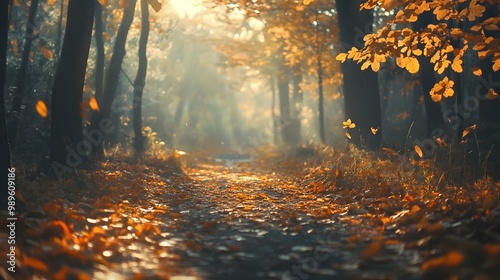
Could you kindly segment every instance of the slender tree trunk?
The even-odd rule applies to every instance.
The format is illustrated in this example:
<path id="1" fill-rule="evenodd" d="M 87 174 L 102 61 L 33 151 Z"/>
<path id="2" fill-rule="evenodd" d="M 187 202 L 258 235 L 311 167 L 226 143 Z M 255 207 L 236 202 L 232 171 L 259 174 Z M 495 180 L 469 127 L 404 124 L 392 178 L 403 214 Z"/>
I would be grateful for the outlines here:
<path id="1" fill-rule="evenodd" d="M 323 83 L 323 73 L 322 62 L 321 58 L 318 53 L 317 69 L 318 79 L 318 109 L 319 127 L 319 131 L 321 143 L 326 144 L 325 126 L 324 123 L 324 104 Z"/>
<path id="2" fill-rule="evenodd" d="M 419 56 L 418 58 L 420 66 L 419 76 L 420 82 L 424 96 L 424 102 L 426 111 L 427 127 L 427 137 L 432 137 L 434 130 L 442 128 L 444 124 L 443 121 L 443 114 L 440 102 L 434 102 L 431 97 L 430 92 L 436 83 L 435 72 L 429 58 L 424 56 Z M 428 24 L 435 23 L 435 16 L 430 12 L 425 12 L 420 15 L 418 20 L 412 24 L 413 31 L 420 31 L 426 28 Z"/>
<path id="3" fill-rule="evenodd" d="M 284 66 L 281 66 L 281 68 L 278 72 L 278 94 L 279 98 L 280 118 L 280 122 L 279 124 L 281 128 L 282 139 L 285 144 L 292 144 L 293 142 L 290 136 L 290 125 L 291 121 L 290 116 L 290 112 L 289 89 L 289 77 L 287 72 Z"/>
<path id="4" fill-rule="evenodd" d="M 64 7 L 65 1 L 63 0 L 61 0 L 60 10 L 59 10 L 58 29 L 56 42 L 55 51 L 55 55 L 58 59 L 60 57 L 61 45 L 63 30 L 63 25 Z"/>
<path id="5" fill-rule="evenodd" d="M 6 64 L 6 56 L 8 41 L 9 13 L 9 2 L 5 1 L 1 1 L 0 8 L 0 185 L 0 204 L 1 202 L 0 210 L 4 210 L 7 208 L 8 186 L 8 175 L 11 164 L 11 157 L 9 144 L 7 135 L 7 131 L 4 100 L 5 94 Z"/>
<path id="6" fill-rule="evenodd" d="M 141 32 L 139 40 L 139 49 L 138 53 L 139 59 L 139 64 L 137 74 L 134 82 L 133 99 L 133 118 L 134 140 L 134 146 L 138 155 L 142 154 L 144 147 L 144 138 L 142 134 L 142 96 L 146 81 L 147 67 L 148 62 L 147 59 L 147 45 L 150 28 L 149 23 L 149 13 L 148 0 L 141 0 Z"/>
<path id="7" fill-rule="evenodd" d="M 273 125 L 273 142 L 276 146 L 278 143 L 278 131 L 277 120 L 275 111 L 276 95 L 275 80 L 272 74 L 271 76 L 270 74 L 271 95 L 272 93 L 271 109 Z"/>
<path id="8" fill-rule="evenodd" d="M 370 70 L 362 71 L 359 65 L 351 61 L 350 62 L 342 63 L 341 67 L 343 74 L 343 86 L 345 110 L 346 119 L 349 118 L 356 124 L 356 128 L 350 130 L 353 143 L 359 146 L 365 146 L 370 149 L 376 149 L 380 148 L 381 142 L 381 130 L 374 135 L 371 131 L 370 127 L 381 128 L 381 115 L 380 100 L 377 74 Z M 336 3 L 338 14 L 338 20 L 340 32 L 340 41 L 344 44 L 343 51 L 347 51 L 351 46 L 355 46 L 359 48 L 363 47 L 363 34 L 372 32 L 373 15 L 371 10 L 358 10 L 362 0 L 337 0 Z M 361 30 L 362 34 L 358 34 Z"/>
<path id="9" fill-rule="evenodd" d="M 181 125 L 181 122 L 185 107 L 187 95 L 185 93 L 183 94 L 181 93 L 180 99 L 175 112 L 174 119 L 174 123 L 176 127 L 176 131 Z"/>
<path id="10" fill-rule="evenodd" d="M 293 135 L 291 136 L 295 141 L 296 143 L 300 143 L 301 139 L 301 115 L 303 99 L 302 88 L 301 90 L 300 84 L 302 81 L 302 76 L 301 71 L 299 65 L 293 70 L 292 83 L 292 99 L 293 103 L 291 107 L 292 127 L 291 127 Z"/>
<path id="11" fill-rule="evenodd" d="M 54 66 L 54 70 L 57 69 L 57 65 L 60 58 L 61 46 L 62 37 L 63 33 L 63 23 L 64 5 L 66 1 L 62 0 L 59 11 L 58 28 L 56 41 L 55 45 L 54 58 L 55 59 Z M 54 80 L 54 73 L 51 73 L 48 80 L 47 85 L 45 92 L 45 100 L 48 106 L 50 105 L 50 99 L 51 91 Z M 45 118 L 43 121 L 45 129 L 50 130 L 50 118 Z"/>
<path id="12" fill-rule="evenodd" d="M 98 103 L 101 104 L 102 100 L 103 93 L 104 73 L 105 55 L 103 34 L 104 30 L 103 13 L 103 6 L 98 2 L 100 1 L 95 0 L 95 28 L 94 35 L 96 43 L 96 55 L 95 78 L 95 97 Z"/>
<path id="13" fill-rule="evenodd" d="M 51 154 L 52 170 L 56 176 L 61 177 L 67 166 L 73 168 L 79 165 L 92 148 L 89 141 L 82 141 L 82 121 L 80 113 L 85 75 L 92 33 L 95 3 L 87 0 L 69 0 L 66 28 L 61 56 L 57 70 L 53 87 L 51 110 L 52 115 L 51 130 Z"/>
<path id="14" fill-rule="evenodd" d="M 104 85 L 104 94 L 100 106 L 100 111 L 92 119 L 91 126 L 92 130 L 98 129 L 102 122 L 109 122 L 109 120 L 115 95 L 117 89 L 123 60 L 126 53 L 125 46 L 129 30 L 134 17 L 135 8 L 137 0 L 130 0 L 127 7 L 124 10 L 122 21 L 118 30 L 112 56 L 107 72 L 106 79 Z M 102 143 L 93 151 L 99 155 L 103 155 L 103 146 Z"/>
<path id="15" fill-rule="evenodd" d="M 14 4 L 13 2 L 15 1 L 11 0 L 8 0 L 8 16 L 7 14 L 8 22 L 8 26 L 10 25 L 12 17 L 12 12 Z"/>
<path id="16" fill-rule="evenodd" d="M 25 92 L 26 89 L 28 69 L 32 43 L 34 39 L 35 19 L 39 2 L 39 0 L 32 0 L 30 4 L 28 20 L 25 33 L 26 35 L 24 43 L 23 51 L 21 59 L 21 64 L 17 74 L 15 85 L 16 91 L 12 105 L 11 112 L 13 113 L 13 117 L 9 125 L 9 136 L 11 145 L 14 146 L 18 128 L 21 111 L 21 107 Z"/>

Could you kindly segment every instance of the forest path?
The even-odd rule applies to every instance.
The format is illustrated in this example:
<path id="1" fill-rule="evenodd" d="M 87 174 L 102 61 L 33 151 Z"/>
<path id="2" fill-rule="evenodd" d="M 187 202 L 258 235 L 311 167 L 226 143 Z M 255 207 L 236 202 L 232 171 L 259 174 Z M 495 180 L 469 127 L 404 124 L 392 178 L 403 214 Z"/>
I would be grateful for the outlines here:
<path id="1" fill-rule="evenodd" d="M 367 210 L 340 205 L 334 202 L 334 194 L 319 195 L 312 193 L 289 175 L 298 170 L 274 166 L 264 160 L 248 163 L 200 164 L 195 168 L 184 169 L 190 180 L 178 189 L 187 199 L 168 209 L 178 212 L 183 223 L 177 232 L 185 240 L 183 248 L 175 248 L 181 257 L 178 266 L 195 270 L 195 274 L 204 279 L 390 279 L 397 276 L 410 279 L 420 274 L 418 255 L 408 255 L 410 251 L 403 251 L 403 245 L 396 243 L 385 247 L 380 257 L 362 256 L 368 254 L 379 255 L 379 249 L 369 247 L 378 246 L 380 239 L 379 224 L 373 221 Z M 166 197 L 168 205 L 179 197 L 179 193 L 168 193 Z"/>
<path id="2" fill-rule="evenodd" d="M 215 279 L 281 279 L 285 280 L 324 279 L 443 279 L 459 273 L 467 279 L 476 274 L 486 279 L 499 279 L 500 273 L 500 208 L 485 212 L 453 193 L 436 194 L 434 200 L 412 196 L 403 184 L 398 184 L 398 175 L 389 161 L 377 162 L 388 169 L 389 173 L 377 173 L 370 159 L 354 168 L 340 168 L 335 162 L 266 156 L 248 162 L 216 161 L 213 156 L 202 159 L 193 167 L 184 167 L 182 175 L 174 163 L 160 159 L 143 163 L 109 161 L 96 163 L 92 168 L 81 170 L 59 182 L 45 177 L 35 181 L 19 176 L 19 193 L 23 195 L 26 208 L 16 226 L 18 272 L 11 278 L 2 267 L 0 275 L 7 279 L 170 279 L 174 280 Z M 9 248 L 6 243 L 0 243 L 0 261 L 5 263 Z M 0 238 L 7 238 L 7 233 L 0 230 Z"/>

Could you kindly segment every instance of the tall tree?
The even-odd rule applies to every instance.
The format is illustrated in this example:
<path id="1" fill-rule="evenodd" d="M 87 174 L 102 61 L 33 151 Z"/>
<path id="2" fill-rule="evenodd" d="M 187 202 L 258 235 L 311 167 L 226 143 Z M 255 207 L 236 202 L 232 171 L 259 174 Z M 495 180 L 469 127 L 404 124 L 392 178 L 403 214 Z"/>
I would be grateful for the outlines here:
<path id="1" fill-rule="evenodd" d="M 277 79 L 279 107 L 280 116 L 280 120 L 279 124 L 281 128 L 283 142 L 290 145 L 295 144 L 295 139 L 291 138 L 292 134 L 292 121 L 290 111 L 290 87 L 289 80 L 290 80 L 288 68 L 283 65 L 279 67 Z"/>
<path id="2" fill-rule="evenodd" d="M 29 63 L 32 43 L 35 38 L 35 18 L 39 4 L 39 0 L 32 0 L 30 4 L 28 20 L 25 33 L 26 34 L 24 44 L 21 60 L 21 64 L 18 71 L 15 84 L 16 91 L 14 97 L 12 105 L 11 111 L 14 115 L 9 125 L 9 133 L 10 143 L 15 146 L 15 140 L 17 133 L 20 115 L 21 107 L 25 92 L 26 91 L 27 77 Z"/>
<path id="3" fill-rule="evenodd" d="M 99 105 L 99 113 L 92 117 L 91 128 L 93 130 L 98 130 L 101 123 L 105 120 L 109 118 L 112 110 L 112 106 L 119 81 L 120 74 L 123 61 L 126 51 L 125 47 L 129 30 L 133 20 L 137 0 L 129 0 L 124 10 L 123 17 L 118 30 L 112 56 L 108 68 L 104 85 L 104 93 L 101 101 Z M 103 155 L 103 145 L 99 144 L 94 151 L 99 155 Z"/>
<path id="4" fill-rule="evenodd" d="M 95 27 L 94 34 L 96 45 L 96 55 L 95 78 L 95 97 L 99 105 L 103 95 L 104 73 L 105 56 L 104 43 L 104 35 L 103 37 L 104 30 L 103 11 L 103 7 L 99 1 L 95 0 L 95 11 L 94 15 L 95 19 Z"/>
<path id="5" fill-rule="evenodd" d="M 483 59 L 480 65 L 483 72 L 483 76 L 481 84 L 482 89 L 481 93 L 480 110 L 480 122 L 487 128 L 496 130 L 498 133 L 500 130 L 500 98 L 484 98 L 488 92 L 494 91 L 498 93 L 500 90 L 498 75 L 494 79 L 493 63 L 491 59 Z M 492 19 L 496 18 L 500 20 L 500 7 L 498 3 L 488 5 L 482 18 L 484 20 Z M 495 38 L 500 42 L 500 32 L 498 28 L 498 21 L 497 24 L 497 29 L 493 28 L 484 30 L 485 35 L 490 38 Z M 499 52 L 494 54 L 497 60 L 496 64 L 499 65 L 498 60 L 500 60 L 500 56 Z M 500 67 L 496 66 L 497 72 Z"/>
<path id="6" fill-rule="evenodd" d="M 381 143 L 381 132 L 373 134 L 371 128 L 380 128 L 381 124 L 381 112 L 377 73 L 367 70 L 361 70 L 359 66 L 355 63 L 349 61 L 342 64 L 344 101 L 346 118 L 350 119 L 358 126 L 350 133 L 354 144 L 359 146 L 364 144 L 371 149 L 376 149 L 380 147 Z M 362 47 L 362 35 L 360 36 L 359 32 L 372 33 L 373 15 L 372 11 L 360 10 L 360 4 L 364 1 L 358 0 L 336 0 L 338 22 L 340 31 L 340 40 L 345 47 Z"/>
<path id="7" fill-rule="evenodd" d="M 147 57 L 147 45 L 150 29 L 148 0 L 141 0 L 141 32 L 139 40 L 139 51 L 138 49 L 139 64 L 136 77 L 134 82 L 133 99 L 133 113 L 132 111 L 133 118 L 134 140 L 134 146 L 137 153 L 139 155 L 143 152 L 144 138 L 142 134 L 142 96 L 146 81 L 147 66 L 148 62 Z"/>
<path id="8" fill-rule="evenodd" d="M 429 58 L 424 56 L 419 56 L 418 59 L 420 66 L 419 76 L 420 82 L 424 96 L 424 101 L 426 113 L 427 133 L 427 137 L 432 137 L 432 130 L 443 127 L 443 113 L 441 107 L 441 103 L 433 101 L 430 94 L 429 94 L 436 82 L 435 73 Z M 420 32 L 426 28 L 430 24 L 435 24 L 436 22 L 435 16 L 430 12 L 424 12 L 412 25 L 413 31 Z"/>
<path id="9" fill-rule="evenodd" d="M 84 147 L 82 139 L 82 119 L 80 113 L 85 75 L 91 39 L 95 5 L 94 1 L 82 0 L 69 0 L 67 18 L 66 28 L 60 60 L 56 73 L 52 92 L 51 113 L 51 158 L 53 171 L 57 175 L 61 174 L 61 169 L 67 166 L 74 167 L 80 163 L 82 159 L 89 151 L 84 150 L 92 147 Z"/>
<path id="10" fill-rule="evenodd" d="M 9 3 L 3 0 L 0 4 L 0 185 L 0 201 L 2 210 L 7 207 L 8 187 L 8 169 L 11 165 L 11 160 L 9 144 L 7 135 L 7 131 L 5 113 L 5 104 L 4 100 L 5 94 L 6 64 L 6 58 L 8 39 L 9 13 Z"/>

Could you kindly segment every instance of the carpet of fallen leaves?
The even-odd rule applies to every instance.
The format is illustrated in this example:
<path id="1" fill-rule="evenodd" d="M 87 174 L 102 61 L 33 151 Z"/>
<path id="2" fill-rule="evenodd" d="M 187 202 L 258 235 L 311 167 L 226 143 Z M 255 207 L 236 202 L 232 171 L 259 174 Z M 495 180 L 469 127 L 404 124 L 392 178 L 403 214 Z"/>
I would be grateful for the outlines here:
<path id="1" fill-rule="evenodd" d="M 14 275 L 5 270 L 7 244 L 0 242 L 1 275 L 7 279 L 290 279 L 500 279 L 500 183 L 486 178 L 469 183 L 457 184 L 432 161 L 410 161 L 388 149 L 375 154 L 348 149 L 316 149 L 292 153 L 279 153 L 264 149 L 250 161 L 217 161 L 214 156 L 201 156 L 179 170 L 174 160 L 137 163 L 110 161 L 99 163 L 86 170 L 79 170 L 61 182 L 47 178 L 28 179 L 31 168 L 18 168 L 18 199 L 24 203 L 23 210 L 19 213 L 16 234 L 17 271 Z M 2 240 L 7 238 L 6 225 L 2 225 L 0 235 Z"/>

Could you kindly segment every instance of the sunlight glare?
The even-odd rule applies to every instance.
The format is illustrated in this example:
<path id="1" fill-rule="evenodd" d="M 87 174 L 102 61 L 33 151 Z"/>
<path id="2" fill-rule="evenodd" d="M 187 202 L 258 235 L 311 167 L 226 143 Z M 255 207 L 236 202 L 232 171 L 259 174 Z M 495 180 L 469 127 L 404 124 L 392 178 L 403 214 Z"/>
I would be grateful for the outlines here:
<path id="1" fill-rule="evenodd" d="M 170 4 L 173 10 L 181 17 L 187 17 L 191 18 L 192 17 L 202 10 L 202 0 L 170 0 Z"/>

